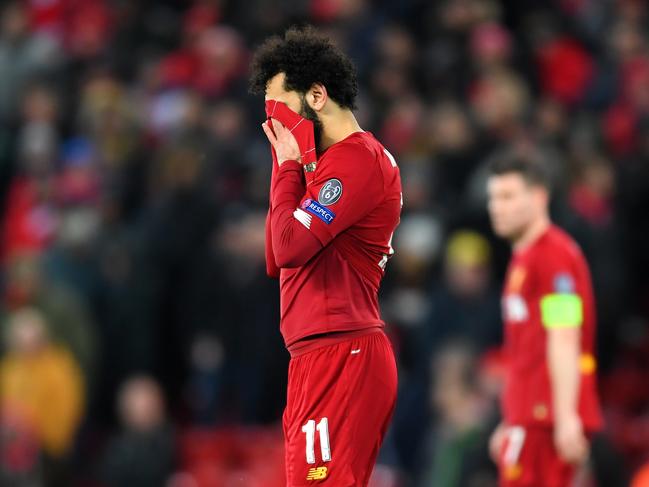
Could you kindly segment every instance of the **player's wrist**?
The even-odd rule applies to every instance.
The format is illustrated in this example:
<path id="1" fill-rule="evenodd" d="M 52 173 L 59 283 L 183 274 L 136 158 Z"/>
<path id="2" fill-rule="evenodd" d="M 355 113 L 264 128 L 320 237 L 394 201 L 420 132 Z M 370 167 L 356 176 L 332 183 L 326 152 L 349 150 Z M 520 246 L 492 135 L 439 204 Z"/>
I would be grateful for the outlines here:
<path id="1" fill-rule="evenodd" d="M 281 166 L 285 163 L 288 162 L 296 162 L 297 164 L 301 164 L 301 156 L 299 155 L 295 157 L 290 157 L 278 158 L 278 165 Z"/>
<path id="2" fill-rule="evenodd" d="M 555 423 L 559 426 L 564 426 L 581 425 L 581 419 L 578 413 L 574 411 L 567 411 L 563 412 L 560 412 L 555 415 Z"/>
<path id="3" fill-rule="evenodd" d="M 283 169 L 291 168 L 296 169 L 301 169 L 302 163 L 301 164 L 301 159 L 286 159 L 280 163 L 279 164 L 280 169 L 285 168 Z"/>

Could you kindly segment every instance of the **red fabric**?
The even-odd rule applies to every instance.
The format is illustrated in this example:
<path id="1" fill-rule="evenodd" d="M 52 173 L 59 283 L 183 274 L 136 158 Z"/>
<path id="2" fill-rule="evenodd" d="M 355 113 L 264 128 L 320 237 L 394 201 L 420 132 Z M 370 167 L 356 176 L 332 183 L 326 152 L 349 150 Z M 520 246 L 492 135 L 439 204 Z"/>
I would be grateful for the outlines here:
<path id="1" fill-rule="evenodd" d="M 193 44 L 193 51 L 198 61 L 197 70 L 191 82 L 191 87 L 202 95 L 208 97 L 217 97 L 224 96 L 232 83 L 246 72 L 248 64 L 248 54 L 239 33 L 235 29 L 224 26 L 216 26 L 205 30 L 198 36 Z"/>
<path id="2" fill-rule="evenodd" d="M 113 13 L 104 0 L 68 0 L 67 23 L 65 27 L 66 45 L 68 52 L 76 56 L 84 58 L 95 56 L 108 46 L 114 25 Z"/>
<path id="3" fill-rule="evenodd" d="M 505 327 L 505 349 L 508 369 L 502 403 L 504 419 L 509 424 L 525 426 L 536 425 L 551 426 L 553 422 L 551 387 L 546 354 L 547 333 L 541 322 L 540 301 L 544 295 L 560 292 L 574 292 L 582 298 L 584 320 L 581 330 L 581 353 L 593 356 L 595 337 L 595 309 L 590 275 L 587 264 L 578 246 L 567 234 L 557 227 L 553 226 L 535 242 L 525 249 L 515 252 L 508 269 L 503 297 L 503 307 Z M 602 424 L 595 373 L 581 373 L 578 411 L 585 428 L 590 431 L 598 430 Z"/>
<path id="4" fill-rule="evenodd" d="M 35 252 L 39 252 L 47 247 L 53 240 L 57 222 L 56 215 L 46 201 L 40 201 L 39 193 L 44 192 L 44 188 L 39 188 L 39 183 L 19 176 L 11 185 L 7 201 L 7 207 L 3 228 L 2 255 L 3 261 L 15 254 Z"/>
<path id="5" fill-rule="evenodd" d="M 533 486 L 554 487 L 571 487 L 576 473 L 575 467 L 562 461 L 559 457 L 554 446 L 552 430 L 544 428 L 527 428 L 519 430 L 517 440 L 511 429 L 504 442 L 499 463 L 500 481 L 500 487 L 529 487 Z"/>
<path id="6" fill-rule="evenodd" d="M 621 84 L 623 100 L 631 105 L 634 111 L 646 114 L 649 109 L 649 57 L 643 56 L 639 56 L 624 63 L 621 68 Z"/>
<path id="7" fill-rule="evenodd" d="M 313 122 L 292 111 L 286 104 L 275 100 L 267 100 L 265 106 L 267 116 L 269 119 L 273 118 L 279 120 L 295 137 L 301 153 L 302 164 L 306 165 L 317 161 L 314 137 L 314 129 Z"/>
<path id="8" fill-rule="evenodd" d="M 342 13 L 343 6 L 343 2 L 335 0 L 312 0 L 310 3 L 310 9 L 311 17 L 319 22 L 328 22 L 333 21 L 339 17 Z"/>
<path id="9" fill-rule="evenodd" d="M 401 207 L 401 185 L 399 171 L 394 160 L 374 137 L 366 132 L 355 133 L 324 151 L 318 158 L 316 154 L 312 123 L 289 109 L 285 104 L 271 100 L 266 103 L 267 116 L 281 121 L 296 137 L 304 165 L 315 163 L 315 170 L 308 171 L 295 161 L 286 161 L 278 168 L 275 151 L 271 149 L 273 160 L 270 194 L 270 205 L 266 228 L 266 264 L 268 275 L 280 277 L 281 329 L 287 348 L 312 335 L 335 332 L 346 332 L 384 326 L 379 314 L 377 293 L 387 260 L 393 251 L 390 245 L 393 232 L 398 224 Z"/>
<path id="10" fill-rule="evenodd" d="M 266 219 L 265 226 L 265 252 L 266 272 L 268 277 L 275 278 L 279 278 L 280 274 L 280 270 L 276 263 L 275 258 L 273 252 L 272 242 L 271 223 L 270 216 L 271 218 L 271 209 L 269 208 Z"/>
<path id="11" fill-rule="evenodd" d="M 271 223 L 274 245 L 290 233 L 284 225 L 290 225 L 294 235 L 301 235 L 305 231 L 318 239 L 323 248 L 305 264 L 296 268 L 282 268 L 280 278 L 281 331 L 287 347 L 308 336 L 330 332 L 349 331 L 384 325 L 380 317 L 377 294 L 386 261 L 393 252 L 390 245 L 391 237 L 399 221 L 401 206 L 401 185 L 398 167 L 376 139 L 368 132 L 357 132 L 331 147 L 319 157 L 313 179 L 300 199 L 294 199 L 299 189 L 298 177 L 299 165 L 294 162 L 286 162 L 278 171 L 273 191 Z M 340 192 L 337 199 L 322 204 L 331 194 L 332 183 Z M 274 247 L 276 261 L 283 258 Z"/>
<path id="12" fill-rule="evenodd" d="M 569 38 L 560 38 L 541 48 L 538 60 L 540 71 L 541 83 L 544 93 L 550 97 L 569 104 L 580 102 L 594 74 L 594 64 L 592 58 L 578 42 Z"/>
<path id="13" fill-rule="evenodd" d="M 243 428 L 193 429 L 182 432 L 179 437 L 179 446 L 180 462 L 183 472 L 190 474 L 199 486 L 243 485 L 251 487 L 285 486 L 283 433 L 276 428 L 256 427 L 248 426 Z"/>
<path id="14" fill-rule="evenodd" d="M 199 61 L 192 51 L 186 49 L 182 49 L 169 54 L 160 62 L 159 69 L 159 74 L 162 85 L 167 88 L 187 86 L 190 85 L 198 69 Z"/>
<path id="15" fill-rule="evenodd" d="M 574 185 L 570 190 L 569 195 L 570 206 L 574 209 L 576 213 L 595 226 L 604 225 L 611 221 L 613 214 L 612 202 L 606 197 L 604 197 L 585 184 Z"/>
<path id="16" fill-rule="evenodd" d="M 603 127 L 604 137 L 610 150 L 620 157 L 628 154 L 635 150 L 637 143 L 637 135 L 636 131 L 637 123 L 637 116 L 631 108 L 627 104 L 618 103 L 609 108 L 603 118 Z"/>
<path id="17" fill-rule="evenodd" d="M 649 403 L 649 388 L 645 386 L 649 383 L 649 372 L 644 365 L 643 361 L 636 363 L 626 360 L 621 362 L 612 370 L 607 373 L 602 379 L 601 392 L 603 401 L 609 409 L 616 409 L 622 411 L 642 411 L 645 405 Z M 649 435 L 646 442 L 649 446 Z"/>
<path id="18" fill-rule="evenodd" d="M 206 97 L 217 97 L 223 95 L 245 68 L 248 55 L 238 34 L 231 28 L 219 26 L 204 29 L 200 32 L 188 33 L 190 37 L 194 35 L 195 39 L 186 46 L 168 55 L 161 61 L 159 69 L 160 77 L 163 87 L 183 87 L 190 88 Z M 199 30 L 203 27 L 197 24 L 186 28 Z"/>
<path id="19" fill-rule="evenodd" d="M 185 14 L 183 20 L 183 31 L 185 35 L 190 38 L 194 36 L 198 35 L 213 25 L 216 25 L 221 19 L 222 15 L 218 5 L 214 4 L 197 2 L 188 9 Z"/>
<path id="20" fill-rule="evenodd" d="M 302 180 L 302 167 L 297 161 L 285 161 L 279 169 L 274 185 L 270 216 L 270 237 L 275 265 L 279 268 L 285 268 L 289 269 L 299 267 L 307 263 L 322 247 L 319 240 L 305 228 L 303 224 L 295 218 L 294 213 L 305 190 Z"/>
<path id="21" fill-rule="evenodd" d="M 66 0 L 50 0 L 45 2 L 36 0 L 28 0 L 26 3 L 28 7 L 31 29 L 38 32 L 49 31 L 57 32 L 63 27 L 64 23 L 67 4 Z"/>
<path id="22" fill-rule="evenodd" d="M 293 218 L 292 214 L 305 190 L 302 180 L 302 171 L 300 166 L 287 161 L 288 166 L 283 169 L 290 171 L 290 165 L 298 169 L 291 174 L 287 174 L 279 190 L 284 195 L 281 199 L 284 203 L 282 215 L 275 211 L 278 216 L 275 226 L 282 229 L 274 249 L 271 217 L 274 211 L 273 204 L 274 189 L 277 179 L 278 163 L 275 151 L 271 145 L 272 165 L 272 170 L 269 200 L 269 209 L 266 221 L 266 236 L 265 245 L 266 267 L 268 276 L 278 278 L 280 274 L 275 255 L 277 255 L 284 266 L 293 267 L 306 263 L 320 248 L 320 243 Z M 313 130 L 313 123 L 289 109 L 286 104 L 273 100 L 267 100 L 265 105 L 267 117 L 278 120 L 293 133 L 300 148 L 302 164 L 308 164 L 316 161 L 316 151 Z"/>
<path id="23" fill-rule="evenodd" d="M 397 386 L 397 373 L 394 355 L 390 342 L 382 331 L 376 331 L 371 333 L 330 346 L 325 346 L 291 359 L 289 369 L 287 403 L 283 418 L 285 441 L 287 486 L 294 487 L 325 483 L 329 485 L 344 487 L 367 486 L 378 452 L 394 410 Z M 330 458 L 329 462 L 323 459 L 320 431 L 314 431 L 313 463 L 307 463 L 307 434 L 302 428 L 311 420 L 320 425 L 323 418 L 327 418 Z M 307 480 L 312 468 L 324 473 L 326 467 L 326 477 L 314 480 Z"/>

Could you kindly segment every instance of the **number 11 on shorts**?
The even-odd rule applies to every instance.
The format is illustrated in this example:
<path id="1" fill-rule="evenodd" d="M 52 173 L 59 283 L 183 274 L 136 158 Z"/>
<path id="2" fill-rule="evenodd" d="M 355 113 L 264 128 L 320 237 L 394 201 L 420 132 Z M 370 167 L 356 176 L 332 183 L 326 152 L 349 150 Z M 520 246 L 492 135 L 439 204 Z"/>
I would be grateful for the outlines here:
<path id="1" fill-rule="evenodd" d="M 302 432 L 306 434 L 306 460 L 308 464 L 312 464 L 316 463 L 315 454 L 315 434 L 316 430 L 319 432 L 322 461 L 331 461 L 331 453 L 329 437 L 328 422 L 328 418 L 324 417 L 320 421 L 316 426 L 315 420 L 309 420 L 306 424 L 302 426 Z"/>

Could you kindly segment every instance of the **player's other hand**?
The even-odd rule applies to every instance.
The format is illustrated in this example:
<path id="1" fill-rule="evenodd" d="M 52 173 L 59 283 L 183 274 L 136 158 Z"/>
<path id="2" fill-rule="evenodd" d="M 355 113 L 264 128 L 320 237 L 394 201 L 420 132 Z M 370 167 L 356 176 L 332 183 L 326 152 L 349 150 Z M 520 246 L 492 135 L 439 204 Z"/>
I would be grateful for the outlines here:
<path id="1" fill-rule="evenodd" d="M 266 121 L 262 125 L 263 130 L 276 152 L 278 163 L 280 166 L 287 160 L 295 160 L 301 163 L 301 156 L 299 146 L 293 134 L 280 122 L 274 118 Z"/>
<path id="2" fill-rule="evenodd" d="M 491 435 L 489 443 L 489 449 L 490 455 L 493 461 L 497 464 L 500 462 L 500 458 L 503 446 L 507 433 L 507 427 L 504 423 L 500 423 Z"/>
<path id="3" fill-rule="evenodd" d="M 577 414 L 556 420 L 554 431 L 554 441 L 555 447 L 560 457 L 566 462 L 573 464 L 580 464 L 586 461 L 589 453 L 589 446 L 588 441 L 584 433 L 581 420 Z"/>

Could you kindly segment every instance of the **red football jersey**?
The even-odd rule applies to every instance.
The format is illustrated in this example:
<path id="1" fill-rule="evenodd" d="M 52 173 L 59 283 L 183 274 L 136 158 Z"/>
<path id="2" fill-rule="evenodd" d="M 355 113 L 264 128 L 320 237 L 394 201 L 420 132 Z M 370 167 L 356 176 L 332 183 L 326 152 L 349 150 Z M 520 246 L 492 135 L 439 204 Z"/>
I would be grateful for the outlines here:
<path id="1" fill-rule="evenodd" d="M 594 356 L 595 330 L 596 322 L 594 300 L 589 269 L 580 249 L 570 236 L 556 226 L 551 226 L 544 234 L 528 247 L 514 253 L 508 269 L 502 301 L 505 326 L 505 349 L 508 361 L 506 383 L 502 403 L 504 419 L 508 424 L 525 426 L 542 425 L 548 426 L 553 424 L 552 393 L 546 353 L 547 327 L 553 325 L 547 321 L 566 319 L 581 327 L 580 388 L 578 410 L 585 429 L 592 431 L 601 428 L 602 420 L 596 386 L 596 362 Z M 568 307 L 575 305 L 569 317 L 564 314 L 565 307 L 552 309 L 553 302 L 568 303 Z"/>
<path id="2" fill-rule="evenodd" d="M 303 338 L 324 333 L 354 331 L 385 326 L 380 316 L 377 294 L 387 261 L 394 251 L 391 246 L 392 235 L 399 222 L 402 203 L 400 174 L 395 160 L 370 132 L 356 132 L 330 147 L 318 157 L 315 167 L 306 168 L 304 193 L 293 213 L 293 218 L 319 241 L 322 247 L 308 262 L 298 267 L 280 269 L 281 331 L 288 349 Z M 287 161 L 278 170 L 278 184 L 286 184 L 283 178 L 298 165 L 293 161 Z"/>

